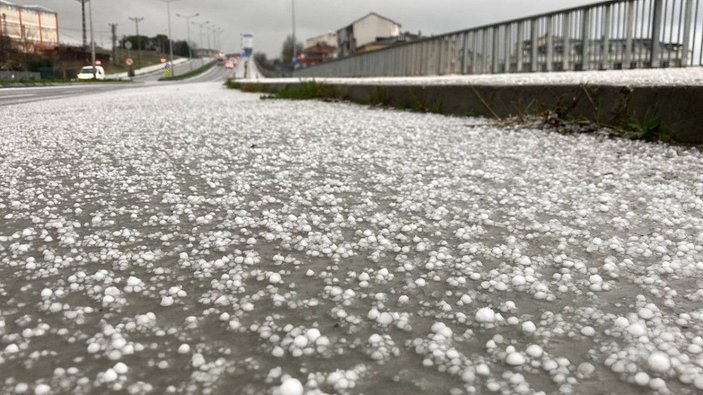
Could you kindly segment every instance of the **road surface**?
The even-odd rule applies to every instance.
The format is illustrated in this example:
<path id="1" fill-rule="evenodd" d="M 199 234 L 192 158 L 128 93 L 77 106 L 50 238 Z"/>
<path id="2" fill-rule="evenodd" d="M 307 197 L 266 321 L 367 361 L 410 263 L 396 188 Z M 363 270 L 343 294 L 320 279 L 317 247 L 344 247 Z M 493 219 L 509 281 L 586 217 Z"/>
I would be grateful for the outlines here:
<path id="1" fill-rule="evenodd" d="M 83 95 L 89 95 L 99 93 L 104 93 L 124 89 L 131 89 L 148 86 L 154 84 L 165 85 L 173 82 L 159 82 L 158 79 L 163 77 L 163 71 L 137 77 L 131 82 L 124 81 L 111 83 L 110 82 L 90 83 L 60 84 L 49 86 L 23 87 L 0 88 L 0 107 L 17 104 L 67 98 Z M 223 67 L 217 65 L 206 72 L 185 81 L 190 82 L 224 82 L 231 73 Z M 190 65 L 184 64 L 176 67 L 177 73 L 184 73 L 190 70 Z M 192 63 L 194 68 L 200 67 L 200 62 L 196 60 Z M 74 110 L 79 111 L 74 107 L 70 107 Z"/>
<path id="2" fill-rule="evenodd" d="M 221 83 L 139 85 L 48 101 L 4 106 L 0 114 L 0 344 L 0 393 L 83 393 L 404 394 L 427 393 L 700 394 L 703 388 L 703 160 L 700 150 L 579 135 L 561 135 L 519 126 L 496 125 L 485 120 L 403 112 L 338 103 L 276 101 L 222 88 Z"/>

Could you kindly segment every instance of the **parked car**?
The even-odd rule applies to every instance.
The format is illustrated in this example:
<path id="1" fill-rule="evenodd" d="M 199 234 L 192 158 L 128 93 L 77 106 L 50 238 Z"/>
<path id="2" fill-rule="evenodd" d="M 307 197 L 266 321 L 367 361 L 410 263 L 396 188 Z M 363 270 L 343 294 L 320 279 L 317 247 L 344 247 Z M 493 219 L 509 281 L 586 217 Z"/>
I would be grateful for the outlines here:
<path id="1" fill-rule="evenodd" d="M 95 73 L 93 70 L 93 66 L 84 66 L 80 71 L 76 77 L 80 80 L 88 80 L 92 79 L 103 80 L 105 79 L 105 72 L 103 66 L 95 66 Z"/>

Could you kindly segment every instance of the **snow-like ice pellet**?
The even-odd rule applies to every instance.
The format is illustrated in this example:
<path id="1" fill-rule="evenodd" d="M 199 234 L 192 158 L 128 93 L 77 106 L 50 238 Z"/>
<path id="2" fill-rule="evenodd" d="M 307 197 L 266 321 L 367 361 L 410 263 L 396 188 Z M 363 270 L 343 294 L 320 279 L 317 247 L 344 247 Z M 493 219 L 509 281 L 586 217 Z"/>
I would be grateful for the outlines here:
<path id="1" fill-rule="evenodd" d="M 656 351 L 649 356 L 647 360 L 649 367 L 656 372 L 661 373 L 666 373 L 671 367 L 671 362 L 668 356 L 664 353 L 660 351 Z"/>
<path id="2" fill-rule="evenodd" d="M 118 377 L 117 373 L 114 369 L 110 368 L 102 374 L 102 380 L 107 383 L 115 381 Z"/>
<path id="3" fill-rule="evenodd" d="M 496 321 L 496 315 L 494 311 L 494 310 L 489 307 L 485 307 L 480 309 L 476 312 L 475 318 L 477 322 L 484 323 L 492 323 Z"/>
<path id="4" fill-rule="evenodd" d="M 278 389 L 278 393 L 281 395 L 302 395 L 304 391 L 304 388 L 300 381 L 294 378 L 286 378 L 283 382 Z"/>
<path id="5" fill-rule="evenodd" d="M 512 352 L 507 355 L 505 361 L 508 365 L 514 366 L 518 366 L 523 365 L 526 361 L 524 355 L 518 352 Z"/>
<path id="6" fill-rule="evenodd" d="M 36 386 L 34 391 L 35 395 L 43 395 L 48 394 L 51 392 L 51 388 L 49 385 L 45 384 L 40 384 Z"/>

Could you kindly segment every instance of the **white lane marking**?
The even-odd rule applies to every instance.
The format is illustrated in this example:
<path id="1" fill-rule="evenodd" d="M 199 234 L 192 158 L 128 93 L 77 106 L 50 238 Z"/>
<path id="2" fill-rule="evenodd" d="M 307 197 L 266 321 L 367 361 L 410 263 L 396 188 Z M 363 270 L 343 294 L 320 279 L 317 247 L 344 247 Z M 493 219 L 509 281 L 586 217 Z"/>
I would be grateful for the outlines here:
<path id="1" fill-rule="evenodd" d="M 0 99 L 22 98 L 25 97 L 35 97 L 39 95 L 33 94 L 29 94 L 11 95 L 5 95 L 0 93 Z"/>

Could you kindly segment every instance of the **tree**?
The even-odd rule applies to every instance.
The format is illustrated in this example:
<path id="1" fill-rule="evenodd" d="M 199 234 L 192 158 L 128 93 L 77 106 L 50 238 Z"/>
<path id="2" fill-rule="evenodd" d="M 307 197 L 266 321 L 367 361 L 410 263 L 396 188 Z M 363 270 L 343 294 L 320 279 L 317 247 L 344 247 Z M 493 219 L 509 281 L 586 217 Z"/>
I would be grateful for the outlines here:
<path id="1" fill-rule="evenodd" d="M 164 53 L 168 53 L 169 49 L 169 40 L 168 36 L 163 34 L 159 34 L 152 38 L 152 43 L 154 44 L 155 48 L 156 51 Z"/>
<path id="2" fill-rule="evenodd" d="M 282 63 L 290 65 L 292 61 L 293 53 L 293 39 L 292 35 L 288 35 L 282 45 L 281 57 Z M 295 45 L 296 53 L 300 53 L 303 48 L 303 44 L 297 41 Z"/>
<path id="3" fill-rule="evenodd" d="M 174 41 L 173 44 L 173 49 L 174 55 L 182 57 L 189 57 L 189 45 L 185 40 L 183 41 Z"/>
<path id="4" fill-rule="evenodd" d="M 142 35 L 136 36 L 135 34 L 130 36 L 124 36 L 120 41 L 120 47 L 125 48 L 124 44 L 127 42 L 130 42 L 132 46 L 131 50 L 144 50 L 148 48 L 151 41 L 149 37 Z"/>
<path id="5" fill-rule="evenodd" d="M 261 52 L 258 52 L 254 54 L 254 60 L 258 63 L 262 65 L 270 63 L 269 62 L 266 54 Z"/>

